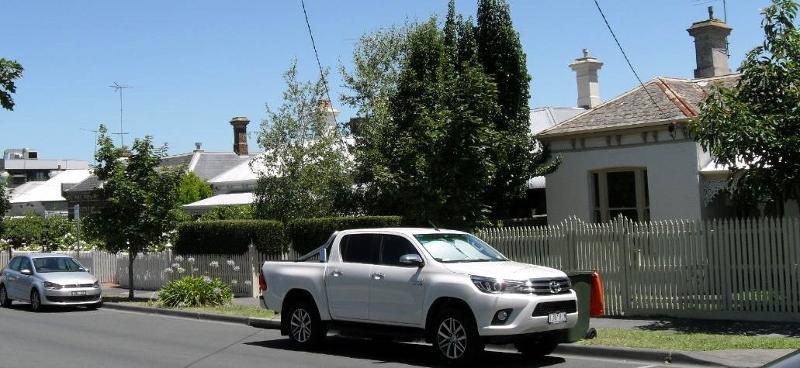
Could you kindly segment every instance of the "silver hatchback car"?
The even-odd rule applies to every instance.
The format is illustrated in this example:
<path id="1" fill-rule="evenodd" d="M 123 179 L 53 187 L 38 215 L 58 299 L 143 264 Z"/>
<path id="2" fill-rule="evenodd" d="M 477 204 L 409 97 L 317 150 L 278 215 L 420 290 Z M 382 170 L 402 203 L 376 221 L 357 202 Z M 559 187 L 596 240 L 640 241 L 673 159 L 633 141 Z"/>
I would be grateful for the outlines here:
<path id="1" fill-rule="evenodd" d="M 28 254 L 13 257 L 0 275 L 0 304 L 4 307 L 10 306 L 13 300 L 29 302 L 32 310 L 37 311 L 44 306 L 69 306 L 80 305 L 96 308 L 102 305 L 101 289 L 98 280 L 73 258 L 62 254 Z"/>

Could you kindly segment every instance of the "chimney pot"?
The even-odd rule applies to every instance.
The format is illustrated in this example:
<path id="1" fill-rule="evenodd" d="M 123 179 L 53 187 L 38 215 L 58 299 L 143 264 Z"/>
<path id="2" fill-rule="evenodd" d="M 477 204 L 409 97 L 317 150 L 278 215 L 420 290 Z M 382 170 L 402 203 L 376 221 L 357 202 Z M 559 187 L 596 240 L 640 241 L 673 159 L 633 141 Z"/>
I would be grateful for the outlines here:
<path id="1" fill-rule="evenodd" d="M 235 117 L 230 120 L 230 123 L 233 127 L 234 139 L 233 151 L 238 155 L 245 156 L 249 155 L 248 148 L 247 137 L 247 133 L 246 128 L 250 121 L 247 117 Z"/>
<path id="2" fill-rule="evenodd" d="M 200 142 L 195 142 L 195 151 L 202 151 L 202 143 Z"/>
<path id="3" fill-rule="evenodd" d="M 697 67 L 694 71 L 695 78 L 705 78 L 721 76 L 731 74 L 731 70 L 729 66 L 728 43 L 727 38 L 733 29 L 723 21 L 713 18 L 713 8 L 709 7 L 709 19 L 707 20 L 694 23 L 687 31 L 694 39 L 695 45 Z"/>
<path id="4" fill-rule="evenodd" d="M 604 64 L 596 58 L 591 56 L 588 49 L 582 49 L 583 57 L 576 59 L 569 67 L 576 72 L 576 78 L 578 95 L 577 102 L 578 107 L 589 109 L 596 107 L 602 103 L 599 86 L 598 72 Z"/>

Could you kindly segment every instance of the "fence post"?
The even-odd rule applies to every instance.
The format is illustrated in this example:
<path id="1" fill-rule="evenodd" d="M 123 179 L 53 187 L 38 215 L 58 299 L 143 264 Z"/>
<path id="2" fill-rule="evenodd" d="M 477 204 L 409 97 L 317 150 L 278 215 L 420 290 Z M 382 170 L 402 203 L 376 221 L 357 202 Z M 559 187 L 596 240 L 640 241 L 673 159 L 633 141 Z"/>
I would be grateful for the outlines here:
<path id="1" fill-rule="evenodd" d="M 631 310 L 630 295 L 630 257 L 631 259 L 629 252 L 631 251 L 630 240 L 627 229 L 628 220 L 621 216 L 613 220 L 613 225 L 616 229 L 615 234 L 616 241 L 620 250 L 619 254 L 620 258 L 620 265 L 622 273 L 622 281 L 621 285 L 622 299 L 622 308 L 621 315 L 625 315 Z"/>
<path id="2" fill-rule="evenodd" d="M 250 289 L 251 297 L 258 298 L 259 285 L 258 276 L 259 269 L 257 252 L 251 240 L 251 242 L 248 247 L 248 262 L 250 266 L 251 274 L 251 287 Z"/>

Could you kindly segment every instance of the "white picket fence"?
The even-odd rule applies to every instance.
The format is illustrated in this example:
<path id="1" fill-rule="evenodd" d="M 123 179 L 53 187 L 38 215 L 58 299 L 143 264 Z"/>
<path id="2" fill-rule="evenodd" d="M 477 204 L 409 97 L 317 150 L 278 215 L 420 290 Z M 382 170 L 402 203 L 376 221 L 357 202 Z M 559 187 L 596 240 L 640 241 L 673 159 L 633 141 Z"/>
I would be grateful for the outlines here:
<path id="1" fill-rule="evenodd" d="M 603 279 L 607 316 L 650 316 L 657 315 L 698 318 L 773 321 L 800 321 L 800 218 L 761 218 L 744 220 L 674 221 L 639 223 L 621 220 L 600 224 L 586 223 L 573 219 L 554 226 L 486 229 L 477 234 L 512 259 L 567 270 L 598 270 Z"/>

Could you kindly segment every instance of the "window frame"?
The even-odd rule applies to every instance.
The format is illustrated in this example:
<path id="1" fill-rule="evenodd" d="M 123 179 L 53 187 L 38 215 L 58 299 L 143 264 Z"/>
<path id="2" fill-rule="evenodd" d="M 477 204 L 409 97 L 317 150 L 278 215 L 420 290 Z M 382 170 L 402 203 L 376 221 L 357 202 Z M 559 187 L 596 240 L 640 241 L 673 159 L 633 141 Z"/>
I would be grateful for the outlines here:
<path id="1" fill-rule="evenodd" d="M 646 167 L 618 167 L 591 171 L 590 176 L 591 191 L 590 196 L 592 203 L 591 209 L 592 213 L 591 217 L 594 222 L 608 222 L 613 220 L 610 216 L 611 211 L 630 210 L 636 210 L 637 214 L 636 221 L 643 222 L 649 221 L 650 217 L 649 184 Z M 609 207 L 608 173 L 634 172 L 634 178 L 636 205 L 635 207 Z"/>

